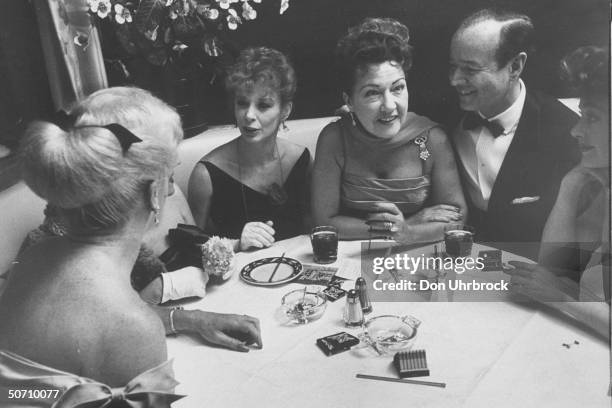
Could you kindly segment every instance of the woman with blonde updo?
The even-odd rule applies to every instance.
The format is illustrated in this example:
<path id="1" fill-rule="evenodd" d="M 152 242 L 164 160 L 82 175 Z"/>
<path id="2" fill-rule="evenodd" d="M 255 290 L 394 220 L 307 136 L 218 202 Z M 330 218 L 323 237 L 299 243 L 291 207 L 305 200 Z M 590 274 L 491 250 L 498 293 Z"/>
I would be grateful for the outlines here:
<path id="1" fill-rule="evenodd" d="M 147 92 L 136 88 L 111 88 L 96 92 L 80 103 L 72 113 L 73 123 L 62 127 L 46 122 L 33 123 L 25 133 L 20 152 L 23 166 L 23 177 L 28 186 L 57 210 L 67 228 L 66 235 L 42 240 L 25 251 L 11 273 L 0 301 L 0 384 L 23 384 L 26 379 L 30 388 L 60 390 L 58 406 L 78 405 L 124 407 L 131 391 L 145 407 L 166 407 L 181 396 L 175 395 L 171 368 L 167 362 L 164 326 L 156 313 L 144 303 L 130 285 L 130 274 L 146 231 L 158 221 L 164 206 L 174 168 L 177 163 L 177 145 L 182 137 L 180 119 L 173 109 Z M 58 397 L 39 400 L 36 406 L 52 406 Z M 0 405 L 9 393 L 0 385 Z M 125 387 L 111 392 L 110 388 Z"/>
<path id="2" fill-rule="evenodd" d="M 24 180 L 33 191 L 57 209 L 69 228 L 65 236 L 44 240 L 26 251 L 11 274 L 0 302 L 0 351 L 0 364 L 3 368 L 1 377 L 21 374 L 32 379 L 38 389 L 58 388 L 72 391 L 59 398 L 82 400 L 103 399 L 104 392 L 88 396 L 77 384 L 96 381 L 114 387 L 124 386 L 141 373 L 152 369 L 155 377 L 165 379 L 164 395 L 149 406 L 167 406 L 178 397 L 173 395 L 172 369 L 167 365 L 164 327 L 160 320 L 131 287 L 129 277 L 144 234 L 163 208 L 168 189 L 168 181 L 177 162 L 177 145 L 182 136 L 179 117 L 171 108 L 147 92 L 134 88 L 113 88 L 95 92 L 76 108 L 74 125 L 63 129 L 54 124 L 43 122 L 33 123 L 26 132 L 21 147 Z"/>
<path id="3" fill-rule="evenodd" d="M 363 239 L 375 236 L 386 236 L 403 243 L 414 243 L 434 241 L 442 238 L 444 229 L 448 224 L 465 220 L 466 208 L 451 147 L 446 135 L 439 125 L 408 110 L 407 76 L 412 63 L 412 55 L 407 27 L 395 20 L 387 18 L 368 18 L 348 32 L 338 43 L 336 50 L 347 115 L 323 129 L 318 139 L 312 182 L 312 208 L 314 221 L 318 224 L 336 226 L 342 239 Z"/>

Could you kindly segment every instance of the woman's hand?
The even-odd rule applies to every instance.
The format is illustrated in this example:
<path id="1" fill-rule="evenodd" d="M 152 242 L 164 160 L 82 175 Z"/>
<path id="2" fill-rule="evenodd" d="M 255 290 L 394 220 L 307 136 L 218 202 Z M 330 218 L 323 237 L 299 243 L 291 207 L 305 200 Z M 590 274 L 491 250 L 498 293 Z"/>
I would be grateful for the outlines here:
<path id="1" fill-rule="evenodd" d="M 462 220 L 462 215 L 459 208 L 449 205 L 441 204 L 425 208 L 405 221 L 403 214 L 395 204 L 386 202 L 382 202 L 373 204 L 373 211 L 368 217 L 366 223 L 369 225 L 372 232 L 377 233 L 385 234 L 396 241 L 404 243 L 413 242 L 417 239 L 411 231 L 413 226 L 430 222 L 456 222 Z"/>
<path id="2" fill-rule="evenodd" d="M 197 333 L 206 341 L 235 351 L 248 352 L 251 348 L 247 346 L 255 345 L 260 350 L 263 346 L 261 338 L 260 324 L 257 318 L 246 315 L 224 314 L 196 310 L 194 311 L 180 311 L 190 314 L 188 327 L 181 327 L 177 319 L 175 324 L 180 331 L 185 331 Z M 179 317 L 175 313 L 175 320 Z"/>
<path id="3" fill-rule="evenodd" d="M 366 221 L 370 228 L 370 232 L 377 234 L 382 234 L 399 242 L 408 242 L 410 238 L 409 229 L 405 220 L 403 214 L 395 204 L 387 202 L 373 203 L 372 211 L 369 215 Z"/>
<path id="4" fill-rule="evenodd" d="M 460 208 L 451 205 L 443 204 L 440 204 L 424 208 L 411 217 L 409 223 L 413 224 L 417 224 L 429 222 L 443 222 L 448 223 L 461 221 L 463 217 Z"/>
<path id="5" fill-rule="evenodd" d="M 516 293 L 521 294 L 539 302 L 553 302 L 572 301 L 577 299 L 578 291 L 577 284 L 566 279 L 557 276 L 549 270 L 537 264 L 532 264 L 516 261 L 508 262 L 515 268 L 504 268 L 505 273 L 511 275 L 511 290 Z"/>
<path id="6" fill-rule="evenodd" d="M 259 222 L 248 222 L 243 228 L 239 244 L 239 248 L 243 251 L 252 248 L 263 248 L 271 246 L 275 241 L 274 237 L 275 231 L 272 227 L 273 223 L 272 221 L 266 221 L 265 223 Z"/>
<path id="7" fill-rule="evenodd" d="M 402 213 L 395 204 L 387 202 L 378 202 L 372 204 L 372 209 L 366 221 L 372 232 L 389 233 L 397 233 L 404 223 L 404 218 Z"/>

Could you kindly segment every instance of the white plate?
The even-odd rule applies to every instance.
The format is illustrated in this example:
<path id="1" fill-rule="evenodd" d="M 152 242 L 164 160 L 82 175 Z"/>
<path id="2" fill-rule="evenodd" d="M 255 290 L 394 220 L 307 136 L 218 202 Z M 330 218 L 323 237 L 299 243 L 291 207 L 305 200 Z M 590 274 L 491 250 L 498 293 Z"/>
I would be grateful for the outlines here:
<path id="1" fill-rule="evenodd" d="M 240 278 L 247 283 L 260 286 L 273 286 L 283 284 L 292 281 L 300 276 L 303 270 L 302 264 L 298 261 L 292 258 L 270 257 L 272 258 L 264 258 L 250 263 L 243 268 L 240 273 Z M 271 282 L 269 280 L 278 264 L 278 268 Z"/>

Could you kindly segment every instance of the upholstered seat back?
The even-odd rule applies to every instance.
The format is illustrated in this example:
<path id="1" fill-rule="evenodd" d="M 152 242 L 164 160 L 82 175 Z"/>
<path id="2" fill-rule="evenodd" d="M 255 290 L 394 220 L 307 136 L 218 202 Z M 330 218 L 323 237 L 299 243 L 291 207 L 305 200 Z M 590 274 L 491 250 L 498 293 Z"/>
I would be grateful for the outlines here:
<path id="1" fill-rule="evenodd" d="M 22 181 L 0 193 L 0 275 L 7 270 L 14 258 L 27 232 L 36 227 L 42 222 L 45 202 L 34 194 Z M 186 195 L 189 177 L 194 166 L 200 158 L 216 147 L 238 136 L 239 132 L 234 126 L 223 126 L 213 128 L 194 137 L 183 141 L 179 147 L 180 163 L 175 172 L 175 180 L 177 184 Z M 322 128 L 335 118 L 326 117 L 326 118 L 287 121 L 288 131 L 281 131 L 280 136 L 309 148 L 310 152 L 314 155 L 317 138 Z"/>

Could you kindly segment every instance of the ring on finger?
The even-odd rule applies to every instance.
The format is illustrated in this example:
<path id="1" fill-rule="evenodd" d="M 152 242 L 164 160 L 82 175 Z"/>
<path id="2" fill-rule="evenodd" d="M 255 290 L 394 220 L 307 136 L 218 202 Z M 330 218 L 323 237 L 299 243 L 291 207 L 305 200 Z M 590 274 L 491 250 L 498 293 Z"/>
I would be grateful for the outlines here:
<path id="1" fill-rule="evenodd" d="M 394 223 L 390 221 L 386 221 L 384 224 L 386 230 L 391 231 L 392 227 L 393 229 Z"/>

